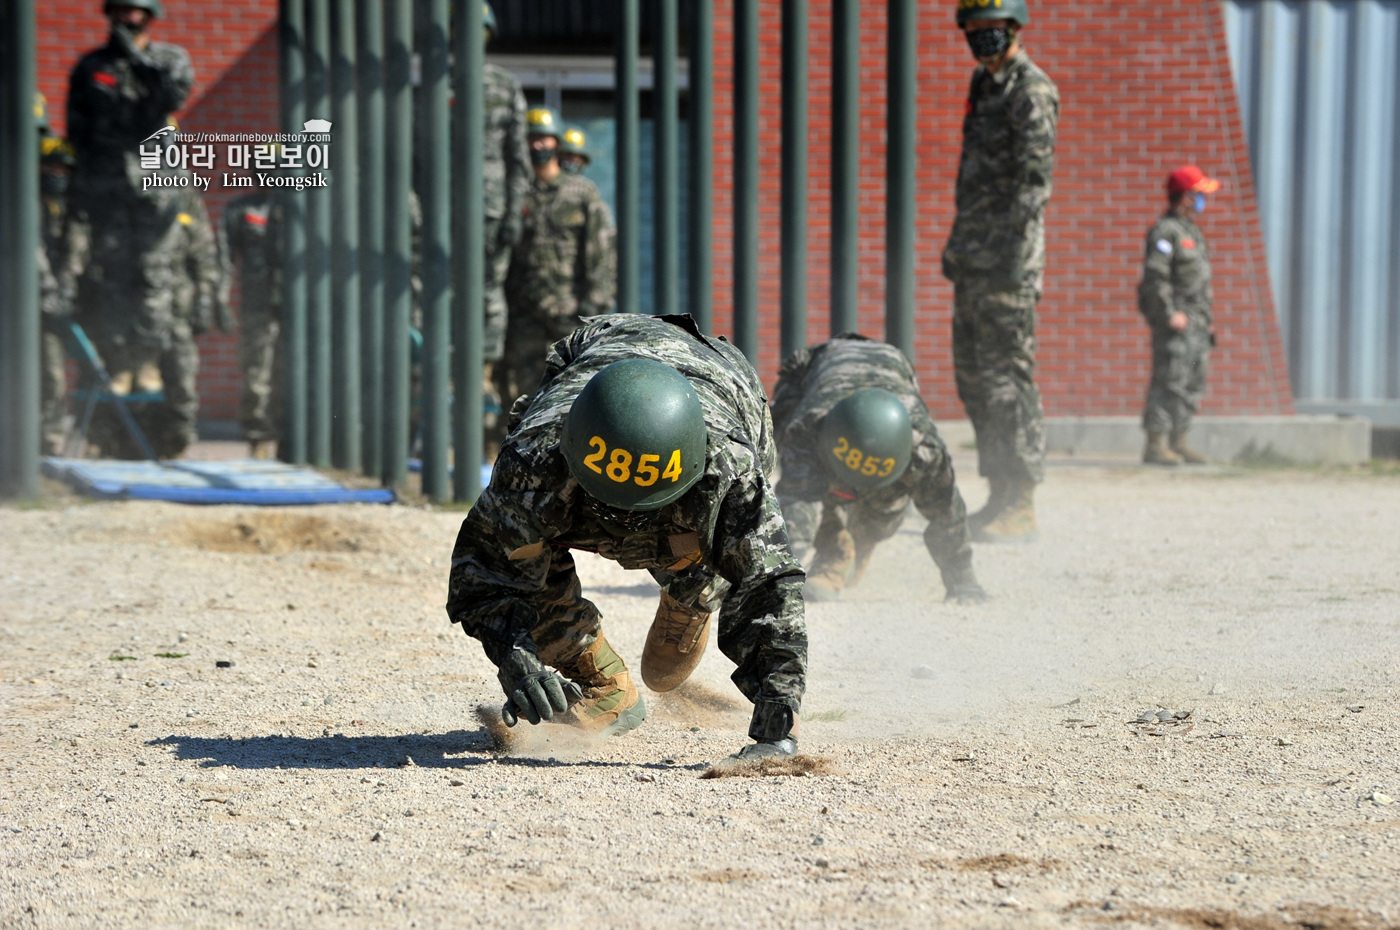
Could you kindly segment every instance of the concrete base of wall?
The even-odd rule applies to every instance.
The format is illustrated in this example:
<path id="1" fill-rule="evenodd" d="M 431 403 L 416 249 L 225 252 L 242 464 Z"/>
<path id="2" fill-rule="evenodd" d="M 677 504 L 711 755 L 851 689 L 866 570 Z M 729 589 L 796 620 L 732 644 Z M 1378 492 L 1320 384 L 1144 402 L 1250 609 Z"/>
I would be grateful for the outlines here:
<path id="1" fill-rule="evenodd" d="M 1191 445 L 1217 462 L 1246 464 L 1353 465 L 1368 462 L 1372 453 L 1370 420 L 1357 417 L 1305 416 L 1209 417 L 1197 417 L 1190 434 Z M 1047 452 L 1074 455 L 1140 455 L 1145 439 L 1138 417 L 1064 417 L 1045 420 Z"/>

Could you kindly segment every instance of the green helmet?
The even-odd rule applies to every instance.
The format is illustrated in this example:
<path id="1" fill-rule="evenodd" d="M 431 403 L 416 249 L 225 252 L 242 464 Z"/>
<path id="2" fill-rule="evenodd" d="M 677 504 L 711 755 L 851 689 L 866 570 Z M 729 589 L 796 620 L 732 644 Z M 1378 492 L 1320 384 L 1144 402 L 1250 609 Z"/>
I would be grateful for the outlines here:
<path id="1" fill-rule="evenodd" d="M 33 113 L 35 120 L 37 129 L 40 134 L 47 134 L 51 131 L 47 113 L 47 102 L 45 97 L 42 93 L 36 92 L 34 96 L 33 107 Z"/>
<path id="2" fill-rule="evenodd" d="M 562 141 L 562 123 L 553 110 L 545 107 L 534 107 L 527 110 L 526 115 L 526 126 L 527 136 L 552 136 Z"/>
<path id="3" fill-rule="evenodd" d="M 909 415 L 903 403 L 891 392 L 880 389 L 865 389 L 856 392 L 835 405 L 822 421 L 818 432 L 822 459 L 834 480 L 840 485 L 862 492 L 872 491 L 891 484 L 900 478 L 909 465 L 912 453 L 912 428 Z"/>
<path id="4" fill-rule="evenodd" d="M 583 131 L 577 126 L 569 126 L 564 129 L 560 138 L 559 153 L 577 155 L 586 160 L 591 160 L 590 156 L 586 149 L 586 137 Z"/>
<path id="5" fill-rule="evenodd" d="M 598 372 L 579 393 L 565 418 L 561 446 L 570 472 L 588 494 L 608 506 L 630 511 L 655 511 L 678 499 L 697 482 L 704 473 L 707 445 L 707 431 L 701 406 L 692 384 L 674 368 L 655 360 L 636 358 L 615 362 Z"/>
<path id="6" fill-rule="evenodd" d="M 105 0 L 103 7 L 104 15 L 109 14 L 112 7 L 117 6 L 128 6 L 147 11 L 153 19 L 162 18 L 164 14 L 160 0 Z"/>
<path id="7" fill-rule="evenodd" d="M 974 20 L 1006 19 L 1014 21 L 1024 27 L 1030 20 L 1026 0 L 959 0 L 956 18 L 958 25 Z"/>
<path id="8" fill-rule="evenodd" d="M 493 8 L 489 2 L 483 2 L 483 9 L 482 16 L 484 29 L 489 33 L 490 38 L 494 39 L 498 33 L 498 27 Z"/>

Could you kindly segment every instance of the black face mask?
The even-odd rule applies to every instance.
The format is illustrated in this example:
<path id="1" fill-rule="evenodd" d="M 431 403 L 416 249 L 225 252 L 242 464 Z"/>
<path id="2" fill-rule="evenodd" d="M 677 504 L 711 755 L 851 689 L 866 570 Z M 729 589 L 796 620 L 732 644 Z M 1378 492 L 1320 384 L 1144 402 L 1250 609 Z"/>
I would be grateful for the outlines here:
<path id="1" fill-rule="evenodd" d="M 51 173 L 42 173 L 40 179 L 40 188 L 42 196 L 59 197 L 64 196 L 69 188 L 69 179 L 67 175 Z"/>
<path id="2" fill-rule="evenodd" d="M 557 153 L 557 149 L 548 149 L 550 148 L 536 149 L 532 148 L 530 151 L 531 161 L 534 167 L 543 167 L 556 157 Z"/>
<path id="3" fill-rule="evenodd" d="M 1009 29 L 998 27 L 965 32 L 965 37 L 974 56 L 980 60 L 995 58 L 1006 52 L 1011 43 L 1011 34 Z"/>
<path id="4" fill-rule="evenodd" d="M 565 173 L 573 175 L 581 175 L 583 168 L 582 162 L 574 161 L 560 161 L 560 169 Z"/>
<path id="5" fill-rule="evenodd" d="M 659 511 L 629 511 L 609 506 L 588 494 L 583 495 L 584 506 L 590 515 L 597 519 L 610 534 L 620 537 L 656 529 L 660 524 Z"/>

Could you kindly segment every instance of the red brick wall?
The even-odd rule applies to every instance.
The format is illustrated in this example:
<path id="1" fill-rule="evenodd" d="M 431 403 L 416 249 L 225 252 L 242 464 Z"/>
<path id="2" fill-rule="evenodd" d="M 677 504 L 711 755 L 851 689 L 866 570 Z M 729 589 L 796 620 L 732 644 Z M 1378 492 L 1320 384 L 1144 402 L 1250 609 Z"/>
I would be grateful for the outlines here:
<path id="1" fill-rule="evenodd" d="M 1027 50 L 1059 86 L 1062 106 L 1054 194 L 1047 216 L 1048 269 L 1039 320 L 1038 380 L 1050 415 L 1136 414 L 1141 406 L 1150 364 L 1147 334 L 1134 305 L 1144 234 L 1164 205 L 1163 182 L 1168 170 L 1189 161 L 1226 182 L 1201 222 L 1213 248 L 1219 349 L 1215 353 L 1206 413 L 1291 413 L 1292 403 L 1282 345 L 1272 304 L 1243 132 L 1228 63 L 1223 17 L 1215 0 L 1127 0 L 1113 4 L 1052 4 L 1031 0 L 1032 23 L 1023 34 Z M 916 364 L 924 391 L 938 417 L 963 416 L 951 370 L 951 289 L 940 273 L 940 254 L 953 218 L 952 196 L 960 148 L 963 102 L 974 62 L 954 24 L 954 3 L 939 0 L 920 4 L 918 73 L 921 115 L 916 300 Z M 864 333 L 883 336 L 885 6 L 862 3 L 861 286 L 860 326 Z M 780 6 L 761 5 L 761 118 L 760 369 L 770 382 L 778 363 L 779 321 Z M 809 39 L 809 342 L 828 335 L 830 96 L 830 0 L 811 0 Z M 716 2 L 716 328 L 727 332 L 731 322 L 732 0 Z"/>
<path id="2" fill-rule="evenodd" d="M 1282 342 L 1274 317 L 1242 127 L 1229 70 L 1223 18 L 1215 0 L 1122 0 L 1114 4 L 1053 4 L 1031 0 L 1033 22 L 1023 35 L 1028 51 L 1059 85 L 1062 107 L 1054 196 L 1047 217 L 1048 271 L 1040 315 L 1039 379 L 1049 415 L 1133 414 L 1139 411 L 1149 364 L 1146 332 L 1134 307 L 1144 233 L 1163 205 L 1162 180 L 1169 169 L 1189 160 L 1226 182 L 1201 223 L 1213 245 L 1219 346 L 1215 356 L 1206 413 L 1292 412 Z M 925 393 L 939 417 L 962 416 L 951 373 L 950 288 L 939 273 L 939 257 L 951 223 L 963 101 L 973 63 L 953 23 L 952 2 L 921 3 L 919 73 L 923 134 L 920 142 L 916 362 Z M 153 26 L 153 36 L 187 46 L 199 77 L 180 125 L 191 130 L 268 131 L 277 125 L 276 0 L 166 0 L 167 17 Z M 868 335 L 883 335 L 885 6 L 869 0 L 862 29 L 861 272 L 860 326 Z M 780 90 L 780 5 L 761 4 L 761 371 L 770 383 L 778 363 Z M 809 42 L 809 340 L 822 341 L 828 332 L 830 0 L 812 0 Z M 732 0 L 716 4 L 715 309 L 717 330 L 727 333 L 731 323 Z M 104 40 L 105 26 L 97 0 L 56 0 L 39 8 L 39 79 L 60 131 L 68 71 L 80 53 Z M 204 416 L 236 416 L 238 377 L 232 337 L 213 335 L 201 339 Z M 215 187 L 208 198 L 216 218 L 229 195 Z"/>
<path id="3" fill-rule="evenodd" d="M 166 16 L 149 27 L 153 39 L 184 45 L 193 59 L 197 79 L 186 107 L 177 116 L 182 131 L 276 131 L 278 124 L 278 81 L 276 31 L 277 0 L 163 0 Z M 107 27 L 100 0 L 53 0 L 37 7 L 38 86 L 49 102 L 50 118 L 57 132 L 63 132 L 69 72 L 82 54 L 106 41 Z M 228 419 L 237 417 L 241 381 L 236 358 L 237 335 L 212 333 L 200 338 L 201 369 L 199 381 L 202 418 Z M 224 204 L 237 192 L 221 188 L 219 167 L 206 200 L 214 222 L 219 222 Z M 217 165 L 226 163 L 221 151 Z"/>

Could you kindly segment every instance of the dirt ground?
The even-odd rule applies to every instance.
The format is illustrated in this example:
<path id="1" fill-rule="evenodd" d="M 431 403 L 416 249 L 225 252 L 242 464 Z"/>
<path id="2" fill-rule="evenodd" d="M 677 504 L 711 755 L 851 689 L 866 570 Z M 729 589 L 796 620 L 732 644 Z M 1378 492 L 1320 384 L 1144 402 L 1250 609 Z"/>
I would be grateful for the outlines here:
<path id="1" fill-rule="evenodd" d="M 743 745 L 748 713 L 713 645 L 692 682 L 672 696 L 647 695 L 652 715 L 640 731 L 603 743 L 554 726 L 515 731 L 509 752 L 498 751 L 477 710 L 502 700 L 482 651 L 443 615 L 448 558 L 461 512 L 401 506 L 263 510 L 55 500 L 0 515 L 0 927 L 383 927 L 387 926 L 962 927 L 1088 926 L 1367 930 L 1400 924 L 1400 475 L 1318 471 L 1154 470 L 1110 464 L 1054 468 L 1039 496 L 1043 538 L 1033 545 L 977 548 L 977 569 L 994 600 L 982 606 L 947 606 L 914 517 L 880 550 L 863 587 L 837 602 L 808 604 L 812 667 L 800 741 L 807 760 L 766 777 L 702 778 L 711 763 Z M 601 606 L 611 641 L 635 666 L 657 597 L 649 577 L 584 556 L 584 588 Z M 964 494 L 978 505 L 986 489 L 963 462 Z"/>

